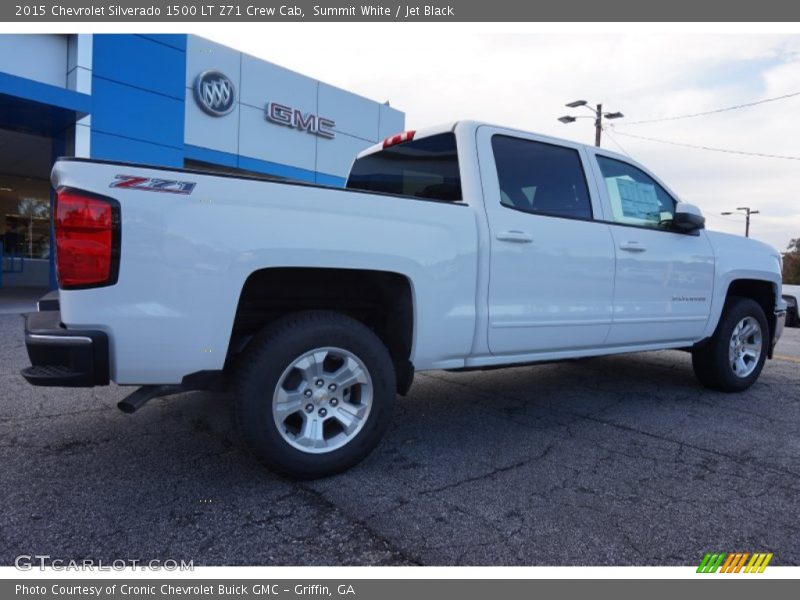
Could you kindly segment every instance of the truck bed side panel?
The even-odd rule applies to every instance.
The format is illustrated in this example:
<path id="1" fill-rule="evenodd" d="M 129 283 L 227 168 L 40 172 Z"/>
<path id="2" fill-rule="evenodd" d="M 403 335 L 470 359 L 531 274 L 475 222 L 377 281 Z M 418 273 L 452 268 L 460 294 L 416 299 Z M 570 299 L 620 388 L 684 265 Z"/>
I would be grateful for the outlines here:
<path id="1" fill-rule="evenodd" d="M 411 281 L 415 315 L 415 326 L 412 359 L 418 369 L 462 366 L 474 338 L 477 267 L 477 226 L 473 207 L 316 187 L 86 161 L 60 161 L 54 169 L 53 182 L 116 198 L 121 204 L 122 240 L 119 282 L 111 287 L 61 292 L 62 319 L 68 327 L 100 329 L 109 335 L 112 379 L 121 384 L 178 383 L 185 374 L 223 367 L 239 296 L 246 278 L 255 270 L 272 267 L 319 267 L 380 270 L 402 274 Z M 196 183 L 190 195 L 109 187 L 118 174 Z"/>

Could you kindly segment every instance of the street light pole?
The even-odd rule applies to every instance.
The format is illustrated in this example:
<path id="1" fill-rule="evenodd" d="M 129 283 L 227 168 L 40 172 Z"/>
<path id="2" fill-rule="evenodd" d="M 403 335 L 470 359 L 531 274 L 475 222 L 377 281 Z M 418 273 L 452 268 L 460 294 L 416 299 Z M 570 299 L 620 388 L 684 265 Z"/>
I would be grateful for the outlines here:
<path id="1" fill-rule="evenodd" d="M 599 147 L 601 144 L 601 137 L 603 125 L 603 118 L 610 119 L 615 119 L 625 117 L 621 112 L 609 112 L 603 113 L 602 107 L 602 103 L 598 103 L 595 108 L 591 108 L 586 100 L 579 100 L 566 104 L 567 107 L 574 108 L 584 106 L 594 114 L 595 128 L 595 146 Z M 581 118 L 591 118 L 587 116 L 575 116 L 566 115 L 557 119 L 564 124 L 572 123 Z"/>
<path id="2" fill-rule="evenodd" d="M 601 144 L 602 120 L 602 103 L 598 103 L 596 108 L 595 133 L 595 146 L 600 148 Z"/>
<path id="3" fill-rule="evenodd" d="M 743 211 L 746 219 L 745 224 L 745 236 L 749 238 L 750 224 L 750 219 L 751 215 L 758 214 L 761 212 L 758 210 L 754 210 L 749 207 L 739 207 L 735 210 L 739 211 Z M 723 215 L 729 215 L 738 214 L 731 211 L 726 211 L 721 213 Z"/>
<path id="4" fill-rule="evenodd" d="M 752 210 L 748 207 L 743 207 L 746 212 L 746 237 L 749 237 L 750 225 L 750 218 L 752 214 L 759 214 L 759 210 Z M 740 208 L 736 210 L 744 210 Z"/>

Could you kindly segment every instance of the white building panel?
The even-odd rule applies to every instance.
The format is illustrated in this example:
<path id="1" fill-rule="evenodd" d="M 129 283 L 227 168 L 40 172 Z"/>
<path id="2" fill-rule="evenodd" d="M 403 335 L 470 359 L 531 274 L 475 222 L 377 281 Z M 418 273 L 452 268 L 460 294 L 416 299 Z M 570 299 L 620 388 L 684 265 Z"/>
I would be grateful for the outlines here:
<path id="1" fill-rule="evenodd" d="M 241 104 L 240 139 L 238 151 L 240 155 L 267 161 L 314 171 L 316 155 L 315 147 L 316 137 L 310 133 L 270 123 L 266 120 L 264 110 Z"/>
<path id="2" fill-rule="evenodd" d="M 187 46 L 185 137 L 186 144 L 273 163 L 345 178 L 356 153 L 378 141 L 403 129 L 404 115 L 395 109 L 282 67 L 195 36 L 189 36 Z M 203 111 L 196 102 L 193 89 L 197 75 L 208 70 L 218 71 L 230 79 L 236 90 L 234 110 L 229 114 L 214 116 Z M 278 123 L 267 118 L 269 103 L 281 104 L 285 123 Z M 321 118 L 333 121 L 333 140 L 317 135 Z"/>
<path id="3" fill-rule="evenodd" d="M 235 104 L 231 113 L 221 117 L 211 116 L 203 111 L 197 104 L 191 91 L 187 90 L 185 101 L 185 127 L 184 138 L 186 144 L 202 147 L 233 154 L 237 154 L 239 143 L 239 103 Z"/>
<path id="4" fill-rule="evenodd" d="M 315 80 L 271 63 L 246 55 L 242 55 L 242 87 L 240 97 L 240 102 L 263 110 L 268 102 L 275 102 L 312 113 L 317 113 L 317 90 L 319 83 Z"/>
<path id="5" fill-rule="evenodd" d="M 189 35 L 187 40 L 186 63 L 186 86 L 189 90 L 193 88 L 197 75 L 206 70 L 216 70 L 222 72 L 233 82 L 237 92 L 240 88 L 240 69 L 242 54 L 234 49 L 218 44 L 197 36 Z"/>
<path id="6" fill-rule="evenodd" d="M 405 130 L 405 114 L 384 104 L 380 106 L 379 140 L 382 140 L 390 136 Z"/>
<path id="7" fill-rule="evenodd" d="M 339 133 L 334 140 L 319 139 L 317 143 L 317 171 L 341 177 L 347 177 L 353 161 L 359 152 L 374 144 L 373 142 Z"/>
<path id="8" fill-rule="evenodd" d="M 69 36 L 57 34 L 5 34 L 0 36 L 0 71 L 17 76 L 64 88 L 67 84 L 68 46 L 68 40 Z"/>
<path id="9" fill-rule="evenodd" d="M 380 105 L 375 102 L 324 83 L 319 83 L 319 115 L 334 120 L 336 124 L 333 130 L 355 137 L 374 142 L 378 140 L 378 125 Z"/>

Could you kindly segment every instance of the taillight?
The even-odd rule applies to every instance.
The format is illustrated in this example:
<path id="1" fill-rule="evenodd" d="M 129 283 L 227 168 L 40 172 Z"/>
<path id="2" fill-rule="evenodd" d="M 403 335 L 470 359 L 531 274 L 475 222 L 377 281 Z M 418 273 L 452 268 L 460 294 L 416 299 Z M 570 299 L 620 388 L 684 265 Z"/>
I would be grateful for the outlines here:
<path id="1" fill-rule="evenodd" d="M 405 132 L 394 135 L 387 138 L 383 141 L 383 148 L 385 149 L 394 145 L 406 142 L 413 140 L 416 132 L 415 130 L 410 130 Z"/>
<path id="2" fill-rule="evenodd" d="M 54 222 L 56 249 L 56 269 L 60 287 L 66 289 L 97 287 L 116 283 L 118 277 L 120 242 L 120 219 L 119 204 L 114 200 L 79 190 L 61 187 L 57 191 Z"/>

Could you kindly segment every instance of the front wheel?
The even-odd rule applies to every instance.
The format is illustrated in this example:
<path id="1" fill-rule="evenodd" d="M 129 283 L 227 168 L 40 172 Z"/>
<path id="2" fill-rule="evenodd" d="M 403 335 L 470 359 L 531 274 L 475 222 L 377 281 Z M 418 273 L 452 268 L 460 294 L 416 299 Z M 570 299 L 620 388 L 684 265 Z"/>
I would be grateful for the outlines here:
<path id="1" fill-rule="evenodd" d="M 292 477 L 311 478 L 326 476 L 345 470 L 365 458 L 379 441 L 389 422 L 396 386 L 393 365 L 386 347 L 371 330 L 358 321 L 337 313 L 320 311 L 293 314 L 282 319 L 254 339 L 246 350 L 237 374 L 234 419 L 240 435 L 253 452 L 273 470 Z"/>
<path id="2" fill-rule="evenodd" d="M 751 299 L 732 296 L 727 302 L 716 331 L 710 339 L 692 351 L 692 361 L 695 374 L 701 383 L 708 387 L 719 391 L 734 392 L 742 391 L 750 387 L 758 378 L 765 362 L 770 340 L 769 327 L 763 310 L 759 304 Z"/>

